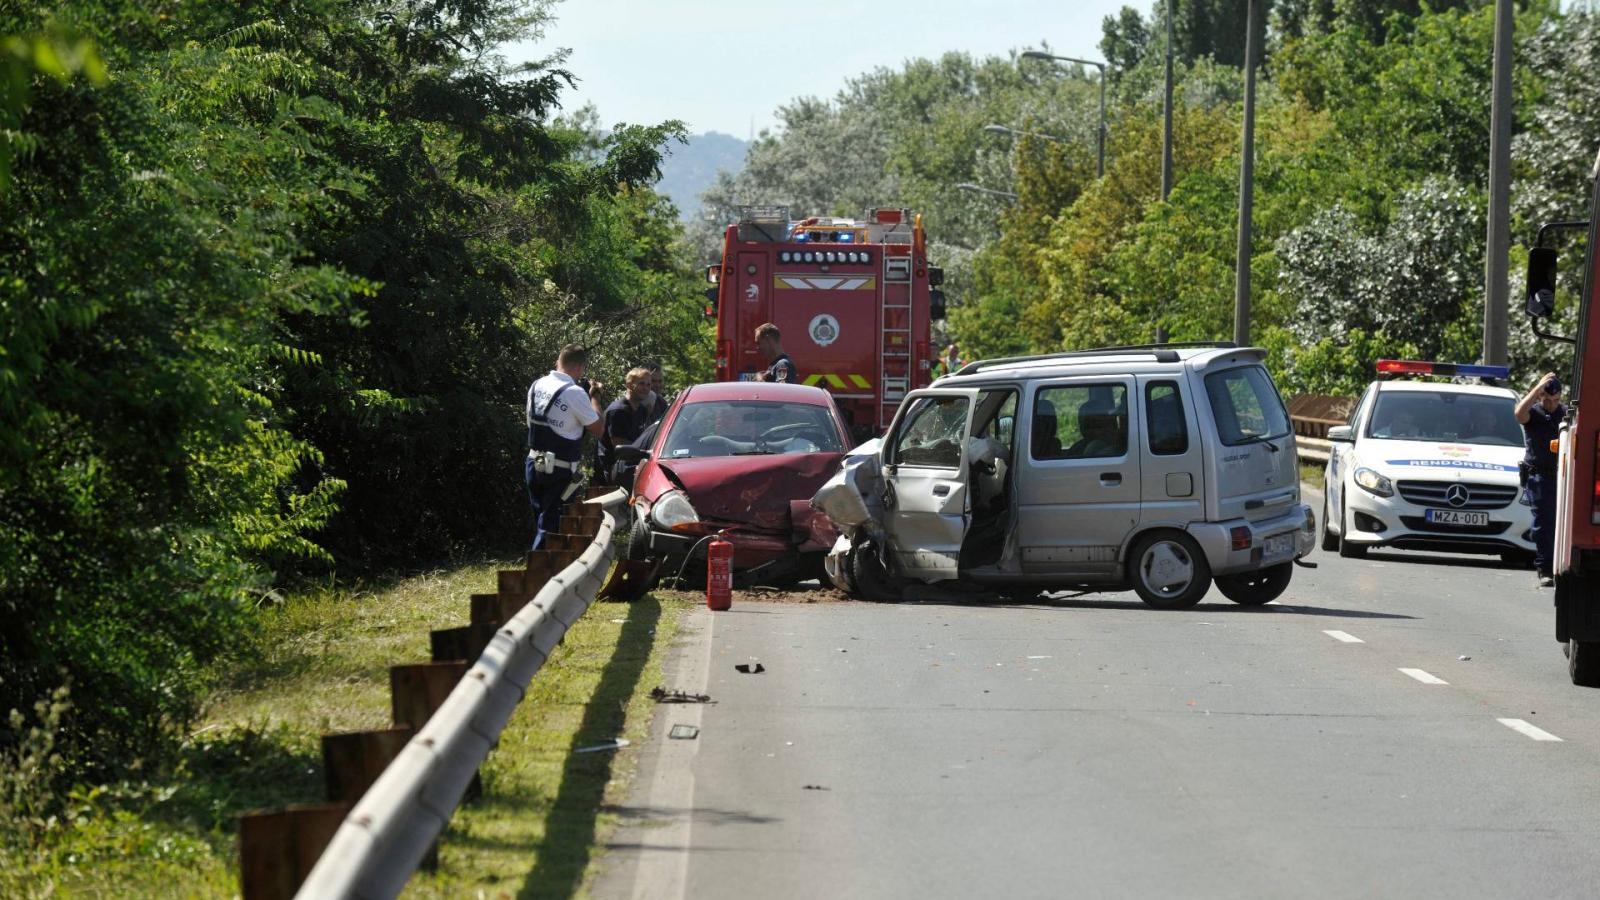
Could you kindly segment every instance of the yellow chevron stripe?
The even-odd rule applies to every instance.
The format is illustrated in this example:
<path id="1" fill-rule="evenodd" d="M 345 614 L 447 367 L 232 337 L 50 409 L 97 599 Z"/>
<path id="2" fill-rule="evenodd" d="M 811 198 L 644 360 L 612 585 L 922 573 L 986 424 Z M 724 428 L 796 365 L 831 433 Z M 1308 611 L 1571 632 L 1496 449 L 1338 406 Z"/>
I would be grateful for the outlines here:
<path id="1" fill-rule="evenodd" d="M 816 386 L 822 381 L 823 376 L 819 374 L 814 374 L 807 376 L 802 383 L 807 386 Z"/>
<path id="2" fill-rule="evenodd" d="M 841 389 L 845 389 L 847 385 L 843 378 L 835 374 L 826 374 L 825 377 L 830 387 Z"/>
<path id="3" fill-rule="evenodd" d="M 871 389 L 871 382 L 861 375 L 853 374 L 849 376 L 853 385 L 857 388 L 862 389 Z"/>

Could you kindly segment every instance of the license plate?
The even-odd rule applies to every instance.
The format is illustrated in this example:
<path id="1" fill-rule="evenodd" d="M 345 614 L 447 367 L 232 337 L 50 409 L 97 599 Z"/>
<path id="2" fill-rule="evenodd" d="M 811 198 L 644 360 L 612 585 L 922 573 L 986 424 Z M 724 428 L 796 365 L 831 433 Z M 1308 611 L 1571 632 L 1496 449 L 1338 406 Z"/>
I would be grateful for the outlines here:
<path id="1" fill-rule="evenodd" d="M 1464 526 L 1487 526 L 1489 522 L 1489 514 L 1485 512 L 1475 512 L 1455 510 L 1427 509 L 1426 514 L 1426 520 L 1434 524 Z"/>
<path id="2" fill-rule="evenodd" d="M 1294 555 L 1295 547 L 1295 533 L 1291 532 L 1267 538 L 1263 545 L 1263 561 L 1274 561 Z"/>

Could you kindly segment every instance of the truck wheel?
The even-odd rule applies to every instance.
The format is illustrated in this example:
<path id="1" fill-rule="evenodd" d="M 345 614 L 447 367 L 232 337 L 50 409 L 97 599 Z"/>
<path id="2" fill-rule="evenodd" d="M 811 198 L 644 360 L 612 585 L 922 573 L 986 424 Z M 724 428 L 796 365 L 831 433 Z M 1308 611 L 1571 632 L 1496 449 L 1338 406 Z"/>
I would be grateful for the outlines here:
<path id="1" fill-rule="evenodd" d="M 1211 585 L 1209 565 L 1198 545 L 1187 534 L 1177 531 L 1155 531 L 1142 536 L 1134 543 L 1128 558 L 1128 577 L 1136 592 L 1145 603 L 1158 609 L 1179 609 L 1191 607 L 1203 598 Z"/>
<path id="2" fill-rule="evenodd" d="M 1225 596 L 1236 603 L 1247 606 L 1265 605 L 1278 597 L 1287 589 L 1292 577 L 1294 563 L 1287 562 L 1251 572 L 1220 576 L 1215 579 L 1216 585 Z"/>
<path id="3" fill-rule="evenodd" d="M 1340 549 L 1341 539 L 1339 535 L 1332 532 L 1330 528 L 1329 507 L 1326 494 L 1324 494 L 1322 512 L 1321 549 L 1326 552 L 1335 552 Z"/>
<path id="4" fill-rule="evenodd" d="M 1574 685 L 1589 687 L 1600 687 L 1600 642 L 1569 640 L 1567 648 L 1569 674 Z"/>
<path id="5" fill-rule="evenodd" d="M 861 598 L 871 602 L 898 602 L 901 598 L 901 588 L 885 570 L 879 558 L 877 549 L 872 543 L 864 543 L 853 549 L 848 558 L 850 580 L 854 583 Z"/>
<path id="6" fill-rule="evenodd" d="M 1341 515 L 1342 531 L 1338 550 L 1341 557 L 1353 559 L 1362 559 L 1366 557 L 1368 548 L 1366 545 L 1354 543 L 1347 538 L 1349 531 L 1349 520 L 1341 506 Z"/>

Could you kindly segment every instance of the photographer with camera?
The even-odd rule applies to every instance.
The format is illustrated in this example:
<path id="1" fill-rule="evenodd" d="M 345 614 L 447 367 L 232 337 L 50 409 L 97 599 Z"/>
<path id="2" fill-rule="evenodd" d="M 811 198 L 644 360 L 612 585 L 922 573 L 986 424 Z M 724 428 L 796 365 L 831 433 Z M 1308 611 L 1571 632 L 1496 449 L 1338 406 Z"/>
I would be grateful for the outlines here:
<path id="1" fill-rule="evenodd" d="M 582 437 L 585 430 L 598 437 L 602 431 L 603 383 L 586 381 L 587 350 L 580 345 L 570 344 L 561 348 L 555 370 L 531 383 L 527 394 L 526 411 L 529 451 L 525 467 L 525 476 L 529 500 L 535 521 L 535 534 L 529 550 L 540 550 L 546 534 L 558 529 L 563 507 L 580 485 L 577 476 L 582 457 Z"/>
<path id="2" fill-rule="evenodd" d="M 1560 398 L 1562 385 L 1555 373 L 1546 373 L 1515 406 L 1516 419 L 1523 428 L 1526 450 L 1521 470 L 1525 478 L 1525 496 L 1534 513 L 1532 537 L 1536 547 L 1535 566 L 1539 587 L 1553 587 L 1552 567 L 1556 501 L 1556 455 L 1550 446 L 1559 436 L 1560 425 L 1567 411 Z"/>

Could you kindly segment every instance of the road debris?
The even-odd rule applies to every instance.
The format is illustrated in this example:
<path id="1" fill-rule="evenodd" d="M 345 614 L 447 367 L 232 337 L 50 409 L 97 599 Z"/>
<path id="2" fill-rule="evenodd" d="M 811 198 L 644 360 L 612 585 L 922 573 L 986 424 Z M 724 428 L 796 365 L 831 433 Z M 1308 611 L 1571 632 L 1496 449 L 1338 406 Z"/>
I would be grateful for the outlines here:
<path id="1" fill-rule="evenodd" d="M 602 744 L 577 749 L 572 752 L 576 753 L 588 753 L 622 749 L 630 745 L 630 741 L 620 738 L 615 740 L 606 742 Z"/>
<path id="2" fill-rule="evenodd" d="M 754 664 L 736 664 L 735 669 L 740 672 L 746 674 L 759 674 L 765 671 L 764 666 L 759 662 Z"/>
<path id="3" fill-rule="evenodd" d="M 712 701 L 709 695 L 705 694 L 691 693 L 676 689 L 669 691 L 661 686 L 656 686 L 650 693 L 651 698 L 658 703 L 711 703 Z"/>
<path id="4" fill-rule="evenodd" d="M 1470 661 L 1472 656 L 1465 655 L 1458 656 L 1458 661 Z"/>
<path id="5" fill-rule="evenodd" d="M 819 791 L 829 791 L 832 789 L 825 786 L 813 784 L 803 785 L 803 790 Z"/>
<path id="6" fill-rule="evenodd" d="M 698 727 L 685 724 L 676 724 L 671 727 L 669 734 L 669 739 L 686 740 L 693 740 L 697 738 L 700 730 Z"/>

